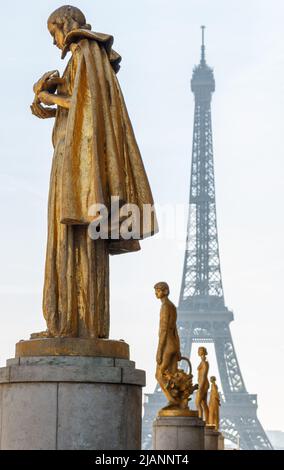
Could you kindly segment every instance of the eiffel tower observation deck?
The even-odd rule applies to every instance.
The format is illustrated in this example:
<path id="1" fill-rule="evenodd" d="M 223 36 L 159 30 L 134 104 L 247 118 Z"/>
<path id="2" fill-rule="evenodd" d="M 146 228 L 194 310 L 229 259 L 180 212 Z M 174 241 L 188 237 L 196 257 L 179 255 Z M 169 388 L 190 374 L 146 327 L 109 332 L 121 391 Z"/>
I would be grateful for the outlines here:
<path id="1" fill-rule="evenodd" d="M 213 71 L 206 63 L 204 37 L 205 26 L 202 26 L 202 35 L 201 58 L 199 65 L 194 68 L 191 83 L 191 89 L 195 98 L 195 106 L 189 207 L 188 227 L 181 288 L 178 309 L 178 324 L 182 355 L 190 357 L 193 343 L 214 343 L 222 390 L 222 398 L 220 426 L 224 437 L 244 449 L 260 450 L 273 449 L 257 417 L 257 396 L 247 392 L 236 354 L 230 330 L 230 324 L 234 319 L 233 313 L 225 306 L 220 263 L 216 213 L 215 185 L 211 114 L 211 105 L 212 95 L 215 90 L 215 81 Z M 151 449 L 152 423 L 159 409 L 165 405 L 165 398 L 158 384 L 154 393 L 145 395 L 143 426 L 143 449 Z"/>

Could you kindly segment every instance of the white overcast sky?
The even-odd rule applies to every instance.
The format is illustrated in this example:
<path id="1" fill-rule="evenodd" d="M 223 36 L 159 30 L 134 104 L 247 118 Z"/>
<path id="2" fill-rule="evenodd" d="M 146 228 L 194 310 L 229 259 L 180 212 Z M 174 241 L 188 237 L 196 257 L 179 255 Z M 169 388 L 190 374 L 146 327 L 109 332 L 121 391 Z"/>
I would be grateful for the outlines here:
<path id="1" fill-rule="evenodd" d="M 284 165 L 283 161 L 284 97 L 284 5 L 282 0 L 99 0 L 78 0 L 73 3 L 84 11 L 94 30 L 114 34 L 115 48 L 124 57 L 119 78 L 150 180 L 156 202 L 160 204 L 184 204 L 188 201 L 193 117 L 193 98 L 190 88 L 191 73 L 200 56 L 200 24 L 206 24 L 207 62 L 214 67 L 216 89 L 212 102 L 218 223 L 222 270 L 226 304 L 235 314 L 232 332 L 242 372 L 249 393 L 258 393 L 260 419 L 266 429 L 283 429 L 284 413 L 282 402 L 283 378 L 283 291 L 283 241 Z M 15 342 L 45 327 L 41 311 L 41 297 L 45 251 L 48 185 L 52 155 L 51 138 L 52 122 L 36 120 L 30 113 L 29 106 L 33 98 L 32 85 L 45 71 L 65 67 L 46 29 L 46 19 L 53 10 L 61 5 L 59 1 L 15 0 L 1 3 L 0 121 L 0 357 L 2 366 L 8 357 L 13 357 Z M 111 266 L 111 338 L 125 339 L 131 345 L 131 356 L 147 373 L 147 392 L 155 386 L 154 373 L 160 303 L 153 296 L 153 284 L 161 279 L 170 282 L 172 301 L 178 302 L 183 262 L 183 243 L 179 240 L 164 240 L 162 232 L 160 237 L 143 241 L 141 253 L 112 258 Z M 215 362 L 211 354 L 211 372 L 216 373 Z M 180 240 L 186 236 L 181 229 Z"/>

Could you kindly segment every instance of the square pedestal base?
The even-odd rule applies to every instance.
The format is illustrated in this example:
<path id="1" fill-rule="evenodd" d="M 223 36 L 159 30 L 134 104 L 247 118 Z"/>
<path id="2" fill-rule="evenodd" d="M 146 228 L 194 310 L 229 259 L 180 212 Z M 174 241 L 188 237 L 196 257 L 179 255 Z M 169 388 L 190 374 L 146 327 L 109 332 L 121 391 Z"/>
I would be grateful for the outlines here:
<path id="1" fill-rule="evenodd" d="M 215 431 L 217 430 L 213 427 L 207 426 L 205 428 L 205 450 L 223 450 L 221 449 L 222 443 L 222 438 L 223 438 L 223 442 L 224 444 L 224 439 L 222 435 L 219 431 Z"/>
<path id="2" fill-rule="evenodd" d="M 204 450 L 204 431 L 205 423 L 199 417 L 157 417 L 154 422 L 153 427 L 153 450 Z"/>
<path id="3" fill-rule="evenodd" d="M 21 357 L 7 361 L 7 367 L 0 369 L 0 450 L 124 450 L 141 448 L 141 428 L 142 388 L 145 384 L 145 372 L 135 369 L 135 364 L 127 359 L 117 359 L 100 357 L 51 356 L 47 357 Z"/>

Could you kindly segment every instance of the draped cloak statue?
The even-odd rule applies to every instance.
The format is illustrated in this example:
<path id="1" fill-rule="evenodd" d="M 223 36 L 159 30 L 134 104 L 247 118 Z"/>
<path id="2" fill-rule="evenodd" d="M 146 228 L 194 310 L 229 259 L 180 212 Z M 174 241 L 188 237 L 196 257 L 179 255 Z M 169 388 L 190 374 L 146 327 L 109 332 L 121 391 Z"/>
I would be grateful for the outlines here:
<path id="1" fill-rule="evenodd" d="M 119 206 L 129 203 L 137 205 L 142 216 L 144 203 L 154 206 L 151 191 L 124 100 L 116 75 L 120 67 L 121 57 L 112 49 L 113 37 L 105 34 L 91 32 L 82 12 L 76 8 L 68 6 L 59 8 L 49 17 L 48 26 L 56 44 L 63 52 L 63 59 L 70 50 L 72 55 L 61 79 L 56 71 L 48 73 L 34 86 L 35 100 L 31 108 L 33 113 L 40 118 L 55 117 L 53 136 L 54 153 L 51 174 L 48 213 L 48 233 L 43 303 L 44 316 L 47 323 L 46 337 L 109 338 L 109 255 L 136 251 L 140 249 L 138 240 L 91 239 L 88 233 L 88 227 L 93 218 L 89 209 L 95 204 L 103 204 L 110 210 L 111 196 L 119 197 Z M 153 235 L 157 229 L 154 210 L 148 223 L 141 225 L 140 239 Z M 57 105 L 57 109 L 48 106 Z"/>

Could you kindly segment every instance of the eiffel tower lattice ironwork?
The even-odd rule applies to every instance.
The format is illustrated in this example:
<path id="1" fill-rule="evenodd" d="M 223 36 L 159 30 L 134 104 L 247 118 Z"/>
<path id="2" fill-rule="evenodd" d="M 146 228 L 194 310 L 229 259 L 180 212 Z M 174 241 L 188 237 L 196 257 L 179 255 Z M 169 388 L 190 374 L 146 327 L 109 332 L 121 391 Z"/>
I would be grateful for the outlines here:
<path id="1" fill-rule="evenodd" d="M 202 26 L 202 43 L 200 64 L 194 68 L 191 87 L 195 97 L 195 107 L 190 194 L 188 229 L 181 289 L 178 310 L 178 324 L 182 354 L 190 357 L 193 343 L 214 343 L 215 350 L 222 387 L 221 430 L 226 438 L 239 445 L 241 449 L 273 449 L 257 417 L 257 396 L 247 392 L 237 358 L 230 330 L 230 322 L 234 319 L 233 314 L 225 305 L 221 273 L 217 227 L 211 115 L 211 103 L 212 95 L 215 90 L 215 81 L 213 71 L 207 64 L 205 59 L 204 28 Z M 143 449 L 151 448 L 152 423 L 158 411 L 165 403 L 165 399 L 158 384 L 154 393 L 145 395 L 143 426 Z"/>

